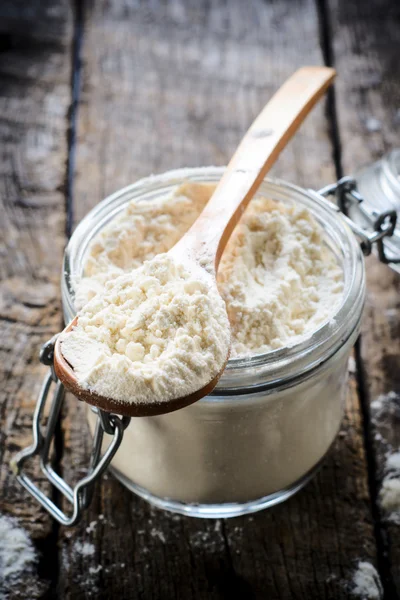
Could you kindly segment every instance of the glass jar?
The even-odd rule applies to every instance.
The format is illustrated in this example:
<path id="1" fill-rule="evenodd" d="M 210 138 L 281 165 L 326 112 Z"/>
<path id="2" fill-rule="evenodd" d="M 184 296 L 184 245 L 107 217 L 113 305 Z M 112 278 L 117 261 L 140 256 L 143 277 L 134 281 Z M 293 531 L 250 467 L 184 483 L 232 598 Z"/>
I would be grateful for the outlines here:
<path id="1" fill-rule="evenodd" d="M 365 295 L 364 261 L 360 247 L 346 221 L 318 194 L 278 180 L 266 179 L 258 194 L 286 203 L 294 202 L 308 209 L 325 232 L 325 242 L 333 252 L 344 273 L 344 290 L 341 303 L 329 320 L 298 344 L 264 354 L 230 360 L 215 390 L 208 396 L 188 407 L 165 415 L 132 419 L 109 469 L 131 490 L 161 508 L 199 517 L 228 517 L 256 511 L 285 500 L 303 486 L 316 471 L 335 438 L 342 419 L 346 390 L 348 358 L 359 331 Z M 83 274 L 86 253 L 93 237 L 133 200 L 140 202 L 167 196 L 184 180 L 218 182 L 223 172 L 222 168 L 209 167 L 177 170 L 144 179 L 110 196 L 93 209 L 77 227 L 66 250 L 62 280 L 62 295 L 65 321 L 69 322 L 75 315 L 73 281 Z M 97 416 L 88 406 L 87 414 L 90 428 L 93 433 Z"/>

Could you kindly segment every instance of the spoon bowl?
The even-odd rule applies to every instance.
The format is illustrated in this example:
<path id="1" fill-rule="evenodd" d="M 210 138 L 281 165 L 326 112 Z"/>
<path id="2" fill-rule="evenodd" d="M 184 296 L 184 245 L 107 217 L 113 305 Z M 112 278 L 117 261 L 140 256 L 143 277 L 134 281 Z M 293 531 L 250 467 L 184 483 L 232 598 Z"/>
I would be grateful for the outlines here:
<path id="1" fill-rule="evenodd" d="M 164 402 L 154 402 L 150 403 L 138 402 L 124 402 L 100 395 L 93 390 L 82 387 L 77 380 L 76 375 L 73 368 L 65 358 L 62 352 L 62 344 L 63 336 L 72 331 L 78 322 L 78 316 L 76 316 L 57 338 L 54 349 L 54 366 L 55 372 L 59 380 L 62 381 L 65 388 L 73 394 L 78 399 L 105 411 L 129 417 L 148 417 L 175 411 L 194 403 L 211 392 L 217 384 L 226 366 L 229 356 L 229 352 L 222 367 L 219 371 L 218 374 L 205 385 L 198 389 L 193 393 Z M 199 269 L 198 265 L 194 265 L 195 271 Z"/>

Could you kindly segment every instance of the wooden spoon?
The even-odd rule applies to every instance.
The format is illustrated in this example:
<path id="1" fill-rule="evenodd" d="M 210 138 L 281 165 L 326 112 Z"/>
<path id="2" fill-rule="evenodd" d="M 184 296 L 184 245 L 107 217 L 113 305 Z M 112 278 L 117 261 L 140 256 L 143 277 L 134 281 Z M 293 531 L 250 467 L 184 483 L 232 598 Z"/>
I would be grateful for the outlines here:
<path id="1" fill-rule="evenodd" d="M 295 72 L 276 93 L 253 123 L 242 140 L 210 200 L 194 224 L 169 252 L 178 262 L 184 263 L 185 267 L 198 276 L 199 270 L 209 279 L 209 285 L 216 286 L 216 273 L 221 256 L 233 230 L 247 206 L 280 153 L 294 134 L 310 111 L 332 82 L 336 74 L 333 68 L 318 67 L 304 67 Z M 127 416 L 148 416 L 170 412 L 189 405 L 210 393 L 217 383 L 225 367 L 225 363 L 218 374 L 205 386 L 189 395 L 159 403 L 123 403 L 108 397 L 104 397 L 81 387 L 72 368 L 62 355 L 60 335 L 55 345 L 54 362 L 55 372 L 66 388 L 78 398 L 107 411 Z M 77 324 L 78 316 L 63 331 L 68 333 Z"/>

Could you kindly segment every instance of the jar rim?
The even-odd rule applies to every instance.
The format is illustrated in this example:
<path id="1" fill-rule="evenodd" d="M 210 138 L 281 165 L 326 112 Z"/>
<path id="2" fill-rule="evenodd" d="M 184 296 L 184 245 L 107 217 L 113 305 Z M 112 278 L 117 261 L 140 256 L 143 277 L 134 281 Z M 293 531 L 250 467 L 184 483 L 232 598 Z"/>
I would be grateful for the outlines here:
<path id="1" fill-rule="evenodd" d="M 216 396 L 248 393 L 250 389 L 281 386 L 311 371 L 339 349 L 352 334 L 359 323 L 365 299 L 365 276 L 362 252 L 352 232 L 340 214 L 331 208 L 329 202 L 313 190 L 307 190 L 282 180 L 268 177 L 262 183 L 257 194 L 283 201 L 297 201 L 307 208 L 323 228 L 330 244 L 341 261 L 344 275 L 344 289 L 341 302 L 328 320 L 293 344 L 261 354 L 257 354 L 229 359 L 227 366 L 217 386 L 210 396 L 200 401 L 214 400 Z M 225 167 L 199 167 L 177 169 L 144 178 L 115 192 L 96 205 L 82 220 L 75 230 L 65 251 L 62 276 L 62 295 L 65 320 L 70 321 L 75 315 L 73 281 L 82 274 L 84 257 L 92 238 L 132 200 L 169 192 L 177 186 L 187 180 L 214 184 L 220 179 Z"/>

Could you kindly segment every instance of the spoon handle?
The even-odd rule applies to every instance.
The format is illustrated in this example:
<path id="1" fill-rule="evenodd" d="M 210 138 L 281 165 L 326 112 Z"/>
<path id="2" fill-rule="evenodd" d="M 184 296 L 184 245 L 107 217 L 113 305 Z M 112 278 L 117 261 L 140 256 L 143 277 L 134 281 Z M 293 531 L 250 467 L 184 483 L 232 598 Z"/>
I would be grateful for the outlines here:
<path id="1" fill-rule="evenodd" d="M 201 265 L 214 265 L 217 270 L 220 258 L 232 232 L 249 202 L 283 149 L 316 103 L 331 84 L 336 74 L 335 69 L 319 66 L 302 67 L 294 73 L 273 96 L 253 123 L 245 135 L 232 158 L 212 197 L 199 217 L 189 230 L 174 247 L 174 251 L 187 253 Z"/>

